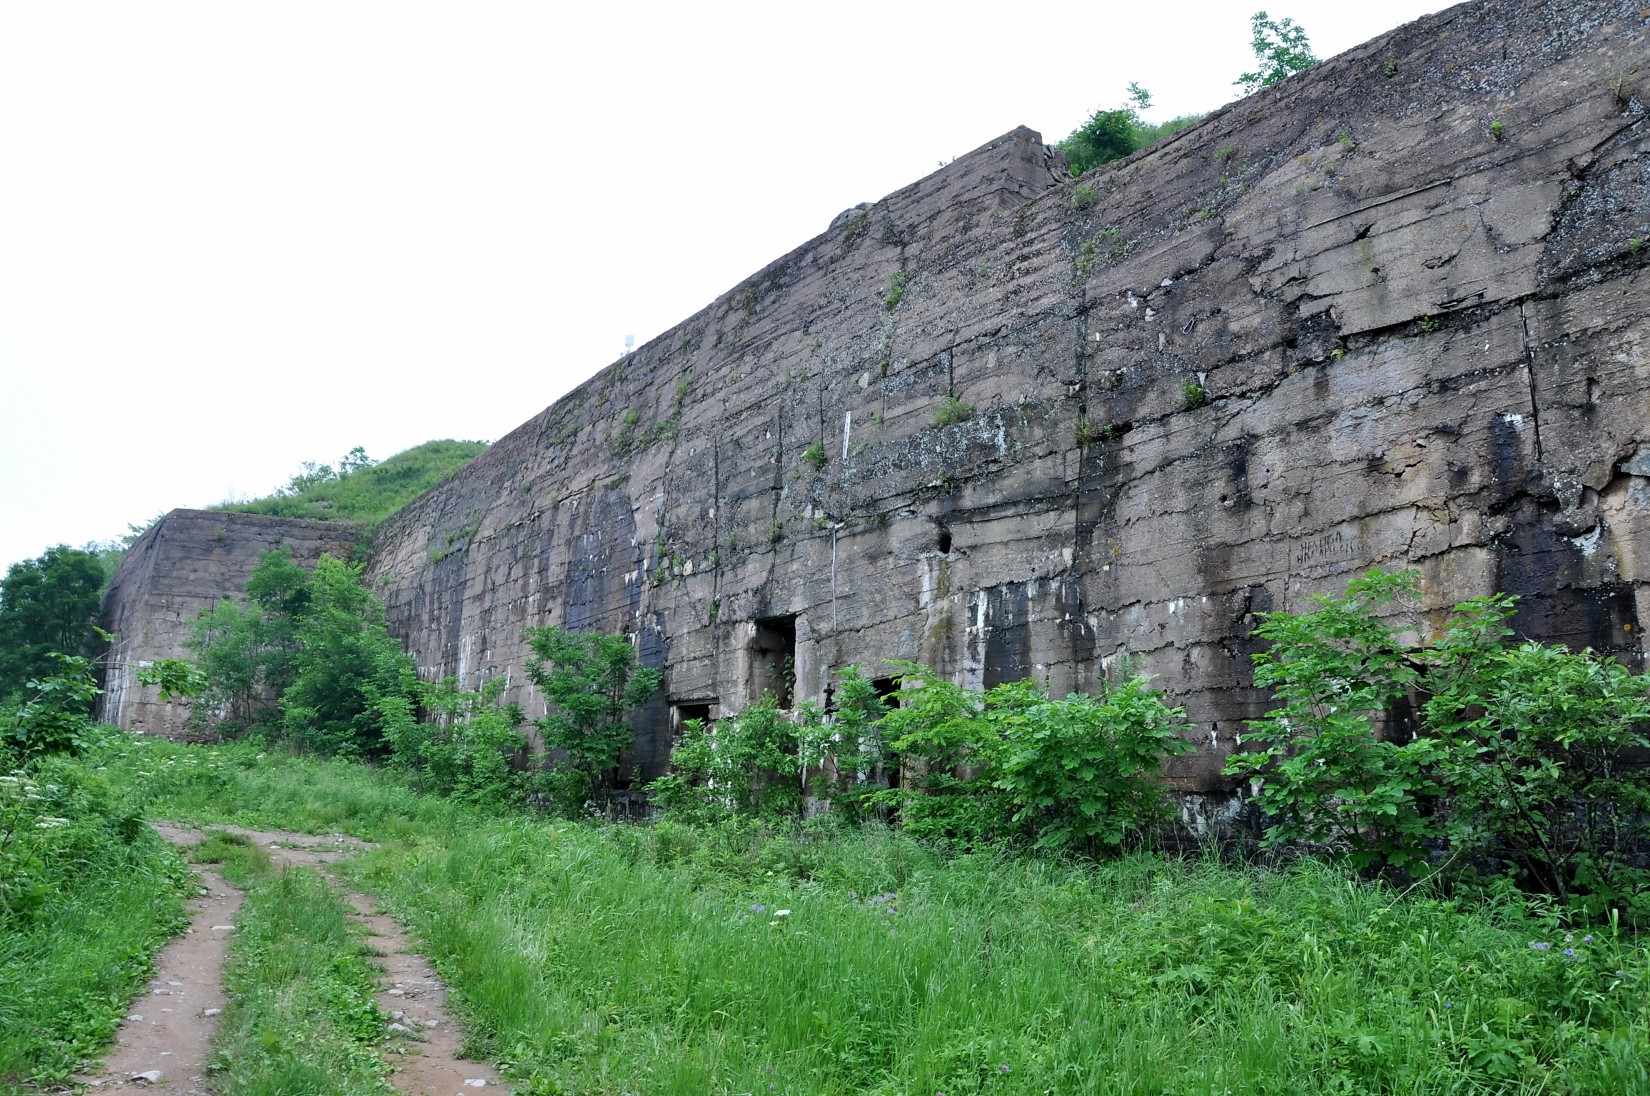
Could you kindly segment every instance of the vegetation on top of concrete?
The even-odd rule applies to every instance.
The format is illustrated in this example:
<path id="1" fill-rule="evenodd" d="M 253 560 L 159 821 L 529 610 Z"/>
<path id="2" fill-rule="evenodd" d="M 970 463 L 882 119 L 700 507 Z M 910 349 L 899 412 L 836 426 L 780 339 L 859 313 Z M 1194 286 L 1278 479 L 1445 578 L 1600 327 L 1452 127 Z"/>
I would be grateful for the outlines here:
<path id="1" fill-rule="evenodd" d="M 947 396 L 936 405 L 933 416 L 934 426 L 946 426 L 959 424 L 973 417 L 974 411 L 973 407 L 955 396 Z"/>
<path id="2" fill-rule="evenodd" d="M 887 310 L 891 312 L 897 309 L 911 281 L 911 275 L 907 272 L 902 270 L 894 273 L 890 278 L 889 285 L 884 297 L 884 303 Z"/>
<path id="3" fill-rule="evenodd" d="M 1246 95 L 1278 83 L 1318 63 L 1318 59 L 1312 51 L 1306 31 L 1291 19 L 1274 20 L 1264 11 L 1256 11 L 1251 18 L 1251 47 L 1257 62 L 1257 69 L 1243 74 L 1234 82 Z"/>
<path id="4" fill-rule="evenodd" d="M 483 442 L 440 440 L 426 442 L 376 463 L 358 446 L 335 465 L 305 462 L 287 484 L 268 497 L 244 501 L 222 503 L 212 509 L 304 519 L 355 522 L 372 527 L 440 481 L 457 472 L 488 447 Z"/>

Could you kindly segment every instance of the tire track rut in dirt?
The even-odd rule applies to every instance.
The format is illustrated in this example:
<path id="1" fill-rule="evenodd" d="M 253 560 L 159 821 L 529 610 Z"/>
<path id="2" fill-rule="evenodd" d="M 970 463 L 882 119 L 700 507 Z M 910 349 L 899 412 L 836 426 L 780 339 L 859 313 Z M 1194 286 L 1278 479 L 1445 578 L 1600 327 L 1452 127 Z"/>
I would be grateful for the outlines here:
<path id="1" fill-rule="evenodd" d="M 193 866 L 203 888 L 193 904 L 189 927 L 160 950 L 147 994 L 136 999 L 119 1029 L 101 1075 L 80 1078 L 101 1096 L 139 1094 L 177 1096 L 211 1096 L 214 1088 L 208 1071 L 218 1015 L 227 1001 L 221 978 L 235 916 L 243 902 L 243 894 L 208 865 Z M 379 1049 L 391 1067 L 390 1083 L 406 1096 L 460 1096 L 489 1088 L 509 1093 L 493 1066 L 460 1057 L 463 1029 L 446 1008 L 446 987 L 428 960 L 412 947 L 402 926 L 379 909 L 373 896 L 344 886 L 329 870 L 330 865 L 372 847 L 348 835 L 317 836 L 220 826 L 212 828 L 244 836 L 268 852 L 277 867 L 300 866 L 315 868 L 343 898 L 363 927 L 383 969 L 377 1003 L 390 1020 L 388 1042 Z M 203 831 L 161 822 L 154 829 L 171 842 L 186 848 L 204 839 Z"/>

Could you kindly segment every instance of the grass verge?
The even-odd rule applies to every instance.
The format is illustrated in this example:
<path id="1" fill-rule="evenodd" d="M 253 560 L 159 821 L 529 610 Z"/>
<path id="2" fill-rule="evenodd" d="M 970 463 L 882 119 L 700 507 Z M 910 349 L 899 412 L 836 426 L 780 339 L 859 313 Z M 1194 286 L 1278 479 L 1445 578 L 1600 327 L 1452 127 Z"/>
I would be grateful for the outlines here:
<path id="1" fill-rule="evenodd" d="M 54 758 L 0 779 L 0 1092 L 25 1083 L 60 1084 L 104 1047 L 151 972 L 153 956 L 163 942 L 185 925 L 184 901 L 191 888 L 188 874 L 177 854 L 134 816 L 125 797 L 79 762 Z"/>
<path id="2" fill-rule="evenodd" d="M 1567 934 L 1520 903 L 1485 909 L 1353 883 L 1315 863 L 1282 873 L 1135 856 L 1095 867 L 993 853 L 947 856 L 891 832 L 773 834 L 747 828 L 595 827 L 500 819 L 434 837 L 414 849 L 385 849 L 362 860 L 366 882 L 415 928 L 456 991 L 479 1051 L 506 1064 L 532 1093 L 989 1093 L 1460 1092 L 1601 1093 L 1650 1091 L 1650 964 L 1643 949 L 1611 933 Z"/>

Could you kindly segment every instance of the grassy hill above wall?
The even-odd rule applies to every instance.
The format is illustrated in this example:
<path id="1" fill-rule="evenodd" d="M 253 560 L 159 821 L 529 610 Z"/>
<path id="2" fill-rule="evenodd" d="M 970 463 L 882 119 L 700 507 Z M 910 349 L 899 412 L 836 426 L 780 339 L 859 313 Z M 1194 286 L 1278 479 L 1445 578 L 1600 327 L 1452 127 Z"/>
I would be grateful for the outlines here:
<path id="1" fill-rule="evenodd" d="M 329 467 L 306 465 L 305 471 L 270 497 L 219 505 L 210 509 L 316 520 L 347 521 L 372 526 L 432 486 L 457 471 L 488 447 L 483 441 L 433 440 L 403 451 L 379 463 L 350 468 L 347 457 L 340 474 Z"/>

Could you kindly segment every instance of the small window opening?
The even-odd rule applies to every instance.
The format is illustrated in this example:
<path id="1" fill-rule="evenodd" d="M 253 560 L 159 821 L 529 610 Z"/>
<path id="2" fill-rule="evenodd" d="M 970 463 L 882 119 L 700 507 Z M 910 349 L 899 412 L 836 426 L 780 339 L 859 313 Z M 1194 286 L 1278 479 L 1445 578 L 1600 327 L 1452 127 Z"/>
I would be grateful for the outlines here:
<path id="1" fill-rule="evenodd" d="M 759 699 L 764 693 L 771 693 L 781 709 L 793 708 L 796 678 L 796 615 L 787 615 L 756 620 L 751 649 L 752 684 L 751 700 Z"/>
<path id="2" fill-rule="evenodd" d="M 938 526 L 937 535 L 937 543 L 938 551 L 943 554 L 950 554 L 952 546 L 952 534 L 948 527 L 942 524 Z"/>
<path id="3" fill-rule="evenodd" d="M 696 721 L 702 724 L 709 724 L 712 720 L 712 711 L 715 700 L 687 701 L 674 704 L 672 708 L 672 722 L 671 729 L 673 746 L 681 741 L 687 722 Z"/>

